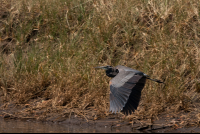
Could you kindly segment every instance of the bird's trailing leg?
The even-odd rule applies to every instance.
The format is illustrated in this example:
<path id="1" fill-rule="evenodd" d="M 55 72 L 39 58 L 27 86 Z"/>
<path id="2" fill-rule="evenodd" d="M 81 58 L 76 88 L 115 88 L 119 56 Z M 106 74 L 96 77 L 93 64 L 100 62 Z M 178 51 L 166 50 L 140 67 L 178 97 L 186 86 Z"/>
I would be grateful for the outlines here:
<path id="1" fill-rule="evenodd" d="M 163 84 L 165 83 L 157 79 L 151 79 L 148 75 L 144 75 L 146 76 L 146 78 L 159 83 L 163 83 Z"/>

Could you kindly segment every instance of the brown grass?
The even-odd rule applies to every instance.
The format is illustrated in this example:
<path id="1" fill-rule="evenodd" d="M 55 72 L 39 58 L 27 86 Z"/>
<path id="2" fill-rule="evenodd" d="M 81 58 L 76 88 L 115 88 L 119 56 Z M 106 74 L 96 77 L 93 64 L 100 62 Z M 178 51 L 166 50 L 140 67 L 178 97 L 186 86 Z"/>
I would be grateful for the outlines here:
<path id="1" fill-rule="evenodd" d="M 93 106 L 101 112 L 107 112 L 109 105 L 109 90 L 108 86 L 109 78 L 105 77 L 105 72 L 95 70 L 93 67 L 100 65 L 124 65 L 144 72 L 154 78 L 165 81 L 165 86 L 148 80 L 142 92 L 141 102 L 135 115 L 146 118 L 156 116 L 164 111 L 175 112 L 182 110 L 191 111 L 193 106 L 199 101 L 199 94 L 200 90 L 199 81 L 199 67 L 200 59 L 199 47 L 200 29 L 199 10 L 200 0 L 172 0 L 150 1 L 133 0 L 129 1 L 117 0 L 106 1 L 102 0 L 75 0 L 70 2 L 59 0 L 48 0 L 44 1 L 38 0 L 17 0 L 13 1 L 3 0 L 3 5 L 6 17 L 1 16 L 0 25 L 1 48 L 0 69 L 0 90 L 4 99 L 4 103 L 13 101 L 17 104 L 27 104 L 31 100 L 38 98 L 45 100 L 51 100 L 48 106 L 53 108 L 62 107 L 66 109 L 76 109 L 83 110 L 88 107 Z"/>

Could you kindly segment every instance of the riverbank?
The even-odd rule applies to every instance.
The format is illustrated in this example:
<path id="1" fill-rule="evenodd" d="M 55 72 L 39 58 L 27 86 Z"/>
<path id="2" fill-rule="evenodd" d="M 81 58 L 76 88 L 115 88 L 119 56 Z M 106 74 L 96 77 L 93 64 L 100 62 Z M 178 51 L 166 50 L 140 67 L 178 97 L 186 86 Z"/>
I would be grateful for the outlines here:
<path id="1" fill-rule="evenodd" d="M 33 101 L 24 105 L 7 104 L 1 105 L 0 110 L 0 117 L 6 120 L 10 120 L 33 121 L 51 123 L 56 123 L 68 126 L 72 126 L 74 129 L 87 128 L 87 129 L 91 128 L 95 128 L 96 131 L 100 132 L 104 130 L 108 132 L 155 132 L 153 133 L 160 132 L 200 132 L 199 125 L 199 119 L 196 119 L 198 112 L 193 110 L 194 111 L 188 112 L 180 111 L 176 113 L 169 113 L 165 112 L 159 115 L 155 118 L 148 119 L 142 119 L 133 114 L 134 115 L 124 116 L 123 114 L 101 113 L 100 115 L 94 107 L 88 107 L 87 109 L 80 111 L 77 109 L 70 109 L 63 107 L 52 108 L 48 107 L 41 106 L 49 102 L 41 99 L 34 99 Z M 37 103 L 41 103 L 39 107 L 35 107 Z"/>
<path id="2" fill-rule="evenodd" d="M 133 127 L 129 124 L 136 124 L 144 126 L 148 126 L 160 120 L 170 119 L 164 125 L 176 128 L 190 126 L 198 126 L 200 119 L 200 77 L 200 54 L 199 50 L 200 34 L 200 28 L 199 9 L 200 1 L 192 0 L 185 0 L 181 1 L 177 0 L 155 2 L 151 1 L 131 0 L 133 1 L 113 0 L 109 1 L 83 0 L 66 1 L 60 0 L 56 1 L 52 0 L 41 1 L 37 0 L 2 0 L 0 11 L 0 112 L 1 118 L 14 119 L 18 119 L 57 122 L 64 122 L 73 117 L 77 123 L 82 117 L 83 123 L 88 121 L 97 122 L 103 120 L 110 121 L 109 117 L 119 121 L 114 126 L 121 126 L 121 122 L 127 123 L 128 128 Z M 95 70 L 94 67 L 103 65 L 124 65 L 141 71 L 153 78 L 158 79 L 165 82 L 165 84 L 160 84 L 147 80 L 141 96 L 141 100 L 138 108 L 132 115 L 126 116 L 120 113 L 115 115 L 108 112 L 109 106 L 109 89 L 108 84 L 110 80 L 106 75 L 104 71 Z"/>

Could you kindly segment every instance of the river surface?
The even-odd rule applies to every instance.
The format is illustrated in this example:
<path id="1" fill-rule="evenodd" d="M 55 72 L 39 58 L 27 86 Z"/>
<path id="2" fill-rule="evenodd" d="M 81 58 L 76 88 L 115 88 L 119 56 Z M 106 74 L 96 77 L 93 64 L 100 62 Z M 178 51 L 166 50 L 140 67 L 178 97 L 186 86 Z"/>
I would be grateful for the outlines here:
<path id="1" fill-rule="evenodd" d="M 200 128 L 198 127 L 182 128 L 174 130 L 169 131 L 171 130 L 166 131 L 166 129 L 159 130 L 153 131 L 142 131 L 131 129 L 112 129 L 108 127 L 98 127 L 92 126 L 84 127 L 77 125 L 69 125 L 61 123 L 42 122 L 32 121 L 11 120 L 8 120 L 0 119 L 0 133 L 120 133 L 147 133 L 145 132 L 152 133 L 164 133 L 168 132 L 177 133 L 181 133 L 190 132 L 188 133 L 195 132 L 200 132 Z"/>
<path id="2" fill-rule="evenodd" d="M 131 132 L 135 133 L 135 132 L 139 133 L 138 132 L 136 129 L 135 131 L 130 129 L 131 130 L 123 130 L 106 128 L 95 128 L 94 126 L 92 127 L 81 127 L 81 125 L 77 127 L 78 126 L 68 125 L 60 123 L 43 122 L 31 121 L 12 120 L 8 120 L 0 119 L 0 133 L 78 133 L 76 132 L 83 133 L 102 133 L 127 132 Z"/>

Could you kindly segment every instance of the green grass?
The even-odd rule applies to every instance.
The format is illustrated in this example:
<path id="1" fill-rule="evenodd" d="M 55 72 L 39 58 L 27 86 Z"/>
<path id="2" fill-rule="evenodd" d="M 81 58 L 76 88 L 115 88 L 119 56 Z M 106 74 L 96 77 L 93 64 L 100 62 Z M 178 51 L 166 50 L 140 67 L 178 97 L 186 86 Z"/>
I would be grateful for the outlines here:
<path id="1" fill-rule="evenodd" d="M 101 1 L 91 0 L 92 1 L 78 0 L 69 1 L 59 0 L 55 1 L 51 0 L 18 0 L 12 2 L 11 6 L 12 10 L 8 10 L 10 15 L 6 19 L 5 27 L 1 31 L 1 39 L 2 41 L 8 37 L 14 39 L 15 49 L 7 54 L 2 52 L 0 60 L 0 70 L 1 78 L 0 87 L 4 92 L 8 92 L 10 97 L 5 98 L 6 102 L 14 101 L 19 104 L 27 103 L 30 100 L 39 97 L 52 100 L 52 107 L 63 106 L 66 108 L 72 107 L 82 109 L 89 105 L 94 106 L 100 110 L 107 111 L 109 104 L 109 93 L 108 84 L 109 80 L 103 71 L 94 70 L 94 66 L 105 65 L 124 65 L 144 72 L 154 78 L 164 80 L 166 85 L 160 85 L 151 81 L 147 81 L 146 85 L 142 92 L 141 104 L 137 110 L 144 115 L 142 116 L 156 115 L 164 111 L 169 110 L 170 106 L 178 105 L 182 102 L 181 110 L 185 110 L 199 98 L 193 99 L 193 94 L 188 93 L 199 91 L 199 57 L 200 59 L 199 46 L 200 31 L 199 22 L 199 9 L 200 1 L 196 0 L 189 1 L 187 0 L 180 1 L 174 0 L 147 1 L 135 0 L 128 1 L 122 0 Z M 42 91 L 39 95 L 35 93 Z M 5 1 L 5 5 L 10 1 Z M 141 110 L 145 107 L 145 111 Z"/>

